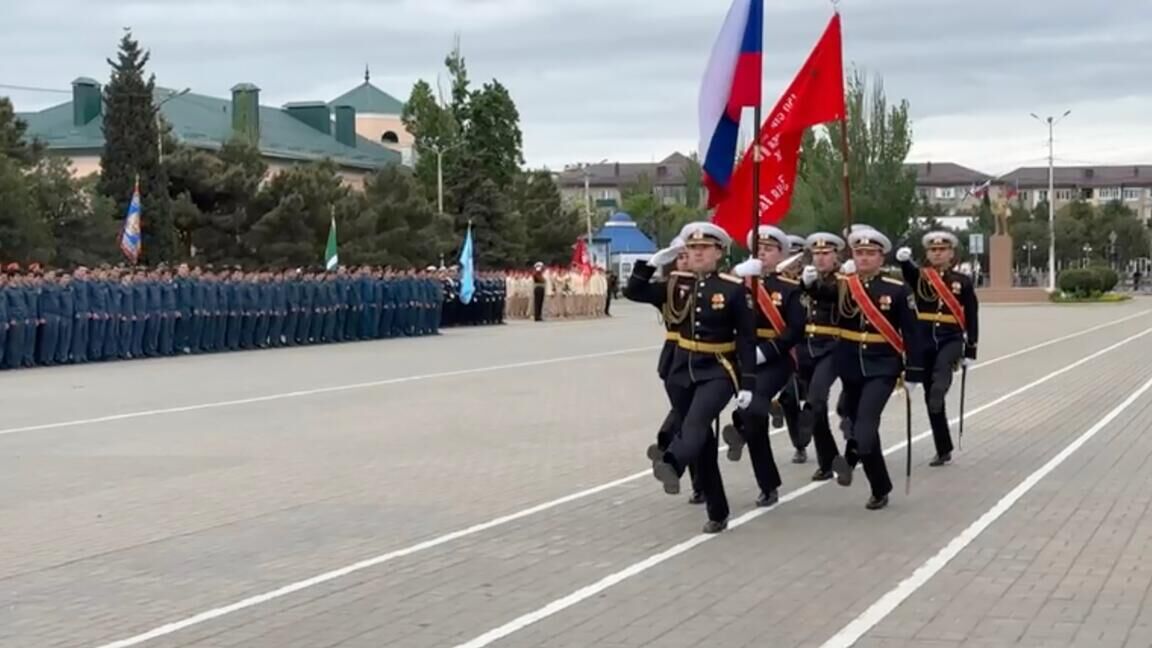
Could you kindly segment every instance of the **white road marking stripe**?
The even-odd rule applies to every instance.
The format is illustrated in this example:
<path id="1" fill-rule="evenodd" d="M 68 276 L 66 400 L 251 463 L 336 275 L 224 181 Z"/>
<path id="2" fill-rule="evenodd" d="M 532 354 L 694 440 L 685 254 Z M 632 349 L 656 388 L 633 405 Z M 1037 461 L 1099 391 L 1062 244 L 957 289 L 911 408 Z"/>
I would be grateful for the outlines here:
<path id="1" fill-rule="evenodd" d="M 0 435 L 74 427 L 130 419 L 236 406 L 294 398 L 428 380 L 539 366 L 652 351 L 661 346 L 647 346 L 594 353 L 560 357 L 499 365 L 400 377 L 381 380 L 280 393 L 248 398 L 134 412 L 83 419 L 11 428 L 0 429 Z"/>
<path id="2" fill-rule="evenodd" d="M 700 534 L 609 575 L 568 595 L 510 621 L 469 641 L 456 645 L 455 648 L 482 648 L 598 594 L 619 583 L 686 552 L 722 534 Z M 1082 358 L 966 413 L 968 417 L 976 415 L 1043 384 L 1117 348 L 1152 333 L 1152 327 Z M 772 507 L 755 509 L 730 521 L 729 529 L 737 528 L 789 502 L 826 485 L 831 482 L 813 482 L 781 496 L 778 503 Z M 908 441 L 903 441 L 883 451 L 885 455 L 892 454 L 906 447 Z M 931 436 L 931 429 L 914 437 L 913 443 Z M 958 422 L 958 418 L 953 418 L 950 423 Z"/>
<path id="3" fill-rule="evenodd" d="M 651 474 L 649 469 L 594 487 L 434 538 L 411 546 L 374 557 L 291 584 L 266 593 L 255 595 L 234 603 L 200 613 L 184 619 L 163 625 L 138 635 L 103 645 L 97 648 L 128 648 L 234 612 L 265 603 L 292 593 L 407 556 L 566 504 L 642 478 Z M 968 371 L 973 371 L 999 362 L 1004 359 L 1056 344 L 1109 327 L 1148 313 L 1152 310 L 1146 310 L 1129 317 L 1098 325 L 1054 339 L 971 366 Z M 782 497 L 782 501 L 792 498 L 794 492 Z M 772 434 L 780 434 L 785 430 L 777 430 Z"/>
<path id="4" fill-rule="evenodd" d="M 1040 468 L 1026 478 L 972 524 L 965 529 L 936 554 L 915 570 L 913 574 L 884 595 L 822 645 L 822 648 L 848 648 L 879 623 L 942 569 L 985 530 L 1012 507 L 1037 484 L 1141 397 L 1152 388 L 1151 378 L 1090 428 Z"/>

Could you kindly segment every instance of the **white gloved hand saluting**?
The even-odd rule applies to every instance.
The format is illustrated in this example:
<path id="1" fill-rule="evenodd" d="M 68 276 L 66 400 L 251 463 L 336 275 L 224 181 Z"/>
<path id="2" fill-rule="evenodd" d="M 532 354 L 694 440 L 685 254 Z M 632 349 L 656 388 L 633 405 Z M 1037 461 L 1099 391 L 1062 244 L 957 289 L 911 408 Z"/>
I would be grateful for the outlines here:
<path id="1" fill-rule="evenodd" d="M 762 275 L 763 263 L 757 258 L 750 258 L 745 261 L 738 264 L 733 268 L 734 274 L 740 277 L 754 277 Z"/>
<path id="2" fill-rule="evenodd" d="M 895 257 L 897 261 L 902 262 L 910 261 L 912 257 L 912 252 L 909 247 L 905 246 L 900 248 L 896 252 Z"/>
<path id="3" fill-rule="evenodd" d="M 676 260 L 678 256 L 683 249 L 683 246 L 677 245 L 665 248 L 658 251 L 648 260 L 648 264 L 652 266 L 659 267 L 666 265 Z"/>
<path id="4" fill-rule="evenodd" d="M 969 358 L 966 357 L 961 359 L 961 366 L 965 368 L 969 367 L 973 364 L 973 360 Z"/>
<path id="5" fill-rule="evenodd" d="M 752 392 L 748 390 L 740 390 L 736 397 L 736 403 L 738 408 L 742 410 L 748 408 L 752 402 L 753 398 Z"/>
<path id="6" fill-rule="evenodd" d="M 801 280 L 805 286 L 810 286 L 816 282 L 819 277 L 819 273 L 816 267 L 812 265 L 807 265 L 802 269 Z"/>
<path id="7" fill-rule="evenodd" d="M 842 274 L 850 275 L 856 273 L 856 265 L 853 260 L 849 259 L 842 264 L 840 270 Z"/>
<path id="8" fill-rule="evenodd" d="M 758 347 L 756 350 L 756 364 L 758 365 L 765 364 L 767 360 L 762 350 Z"/>

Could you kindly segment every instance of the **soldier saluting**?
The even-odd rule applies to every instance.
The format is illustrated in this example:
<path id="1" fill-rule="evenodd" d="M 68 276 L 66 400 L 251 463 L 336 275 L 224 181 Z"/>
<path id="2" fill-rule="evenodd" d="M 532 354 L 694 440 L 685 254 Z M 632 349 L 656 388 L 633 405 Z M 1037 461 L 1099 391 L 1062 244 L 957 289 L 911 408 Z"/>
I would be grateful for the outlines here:
<path id="1" fill-rule="evenodd" d="M 735 395 L 738 408 L 745 409 L 752 403 L 755 379 L 756 342 L 753 303 L 740 278 L 718 272 L 717 268 L 732 240 L 723 230 L 710 222 L 694 222 L 685 226 L 680 234 L 688 250 L 689 269 L 694 273 L 692 287 L 687 291 L 686 315 L 678 329 L 679 337 L 665 385 L 670 400 L 681 419 L 681 430 L 658 461 L 653 462 L 653 475 L 663 483 L 666 493 L 679 493 L 679 480 L 686 467 L 696 462 L 700 486 L 704 493 L 709 520 L 704 527 L 704 533 L 717 533 L 727 528 L 729 509 L 717 461 L 718 442 L 711 429 L 712 423 Z"/>
<path id="2" fill-rule="evenodd" d="M 854 467 L 861 463 L 871 486 L 871 496 L 865 506 L 871 511 L 886 507 L 892 484 L 883 454 L 879 431 L 883 411 L 902 373 L 906 390 L 923 379 L 922 348 L 918 334 L 914 297 L 902 280 L 879 275 L 885 256 L 892 248 L 890 240 L 880 232 L 865 226 L 850 233 L 847 241 L 854 257 L 841 267 L 842 276 L 837 285 L 841 333 L 835 356 L 838 374 L 842 382 L 845 412 L 851 424 L 845 455 L 834 460 L 833 468 L 841 485 L 850 486 Z"/>
<path id="3" fill-rule="evenodd" d="M 631 301 L 650 304 L 660 309 L 662 320 L 665 326 L 665 340 L 660 353 L 657 365 L 657 373 L 662 381 L 667 381 L 679 339 L 679 329 L 688 315 L 688 307 L 693 289 L 694 274 L 688 271 L 688 252 L 681 237 L 675 237 L 668 247 L 655 253 L 647 262 L 641 261 L 636 263 L 623 291 L 624 296 Z M 680 428 L 680 416 L 675 408 L 671 408 L 658 431 L 656 441 L 647 448 L 647 458 L 653 462 L 662 460 L 663 454 Z M 693 485 L 693 493 L 688 502 L 695 504 L 704 503 L 704 497 L 698 485 L 698 475 L 694 464 L 689 464 Z"/>
<path id="4" fill-rule="evenodd" d="M 784 231 L 772 226 L 760 226 L 757 231 L 757 257 L 739 264 L 735 270 L 737 275 L 744 277 L 756 314 L 756 377 L 753 405 L 746 411 L 737 410 L 733 415 L 734 424 L 723 428 L 723 439 L 729 445 L 728 458 L 733 461 L 739 460 L 743 446 L 747 444 L 755 477 L 761 492 L 756 502 L 757 506 L 770 506 L 778 502 L 778 489 L 782 482 L 769 441 L 770 406 L 772 401 L 792 380 L 795 369 L 793 348 L 800 338 L 804 325 L 804 314 L 800 299 L 800 281 L 777 272 L 777 266 L 782 263 L 789 248 L 789 241 Z M 747 245 L 751 249 L 753 245 L 750 231 Z"/>
<path id="5" fill-rule="evenodd" d="M 941 466 L 950 462 L 953 448 L 945 405 L 946 395 L 952 384 L 953 373 L 958 366 L 966 366 L 975 359 L 978 334 L 978 302 L 971 279 L 953 268 L 958 240 L 950 231 L 932 231 L 923 236 L 922 243 L 925 248 L 928 265 L 921 268 L 911 261 L 912 253 L 908 247 L 901 247 L 896 253 L 905 281 L 913 290 L 917 304 L 919 332 L 925 346 L 924 367 L 926 371 L 924 382 L 925 398 L 936 450 L 931 466 Z"/>
<path id="6" fill-rule="evenodd" d="M 817 232 L 806 238 L 806 246 L 811 256 L 811 265 L 805 267 L 801 279 L 806 293 L 802 300 L 806 317 L 803 340 L 797 347 L 798 377 L 805 395 L 804 409 L 812 424 L 812 435 L 817 455 L 818 466 L 812 477 L 813 482 L 832 479 L 834 460 L 841 456 L 829 422 L 829 400 L 831 388 L 838 376 L 834 352 L 840 339 L 837 270 L 840 266 L 838 255 L 847 245 L 841 237 L 827 232 Z"/>

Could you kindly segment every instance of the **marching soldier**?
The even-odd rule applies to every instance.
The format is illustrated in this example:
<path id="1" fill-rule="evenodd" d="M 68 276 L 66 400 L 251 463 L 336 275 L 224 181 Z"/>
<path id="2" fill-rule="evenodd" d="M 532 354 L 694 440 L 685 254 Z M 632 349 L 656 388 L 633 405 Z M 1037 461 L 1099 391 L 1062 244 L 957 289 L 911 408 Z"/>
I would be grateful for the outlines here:
<path id="1" fill-rule="evenodd" d="M 801 408 L 805 395 L 802 384 L 795 373 L 793 379 L 788 381 L 781 391 L 773 412 L 774 427 L 780 427 L 775 419 L 780 418 L 786 427 L 794 449 L 792 463 L 803 464 L 807 462 L 807 447 L 812 439 L 812 423 L 810 413 Z M 787 235 L 789 246 L 788 255 L 801 255 L 805 251 L 806 243 L 805 237 L 794 235 Z M 783 275 L 799 281 L 802 264 L 798 261 L 791 264 L 780 273 Z"/>
<path id="2" fill-rule="evenodd" d="M 978 333 L 978 302 L 971 279 L 954 269 L 955 251 L 959 244 L 957 237 L 948 231 L 934 231 L 923 235 L 922 242 L 925 248 L 928 266 L 921 268 L 911 261 L 912 251 L 906 246 L 896 252 L 906 283 L 913 289 L 917 304 L 919 331 L 925 346 L 924 367 L 926 372 L 924 382 L 925 398 L 936 450 L 931 466 L 941 466 L 950 462 L 953 448 L 945 406 L 946 395 L 952 384 L 953 373 L 958 366 L 966 366 L 975 359 Z"/>
<path id="3" fill-rule="evenodd" d="M 687 271 L 687 252 L 683 240 L 678 237 L 671 242 L 668 250 L 676 253 L 675 260 L 659 269 L 647 263 L 637 265 L 637 269 L 630 277 L 624 291 L 625 297 L 632 301 L 651 304 L 659 308 L 666 330 L 665 341 L 660 354 L 657 367 L 658 376 L 665 384 L 668 379 L 675 350 L 679 340 L 679 329 L 688 313 L 687 304 L 695 275 Z M 680 428 L 680 418 L 676 409 L 672 407 L 658 430 L 656 442 L 647 448 L 647 458 L 653 462 L 659 461 Z M 695 464 L 688 465 L 694 490 L 688 502 L 694 504 L 704 503 L 704 496 L 699 486 L 698 472 Z M 652 281 L 656 270 L 662 271 L 663 279 Z"/>
<path id="4" fill-rule="evenodd" d="M 812 477 L 812 481 L 825 481 L 832 478 L 834 461 L 840 454 L 829 420 L 829 394 L 837 376 L 834 352 L 840 337 L 837 282 L 838 255 L 845 246 L 843 239 L 832 233 L 818 232 L 807 237 L 806 246 L 811 258 L 811 265 L 805 267 L 801 277 L 805 292 L 802 298 L 806 319 L 803 341 L 797 346 L 798 374 L 800 389 L 805 395 L 802 419 L 811 420 L 811 433 L 816 450 L 818 466 Z"/>
<path id="5" fill-rule="evenodd" d="M 772 452 L 769 436 L 769 404 L 792 379 L 795 367 L 791 350 L 798 340 L 804 325 L 804 316 L 800 300 L 800 281 L 779 273 L 777 267 L 785 258 L 789 245 L 787 234 L 774 226 L 759 226 L 758 232 L 757 257 L 739 264 L 736 269 L 737 275 L 744 277 L 756 314 L 755 334 L 757 338 L 754 399 L 751 408 L 733 413 L 735 425 L 724 426 L 723 437 L 729 447 L 728 458 L 733 461 L 739 460 L 743 447 L 747 443 L 755 477 L 761 491 L 756 506 L 772 506 L 778 501 L 778 489 L 782 482 Z M 751 231 L 746 246 L 753 248 Z"/>
<path id="6" fill-rule="evenodd" d="M 666 386 L 669 398 L 681 419 L 681 430 L 653 467 L 654 476 L 662 482 L 666 493 L 678 494 L 680 478 L 687 466 L 697 462 L 700 485 L 705 497 L 709 520 L 704 527 L 704 533 L 717 533 L 727 528 L 729 509 L 717 461 L 718 442 L 710 427 L 734 395 L 739 408 L 746 409 L 752 404 L 755 381 L 756 340 L 753 304 L 740 279 L 716 270 L 732 240 L 723 230 L 709 222 L 694 222 L 685 226 L 680 235 L 687 245 L 695 290 L 686 287 L 685 316 L 678 329 L 679 339 L 674 350 Z M 654 256 L 652 262 L 657 264 L 670 262 L 676 253 L 665 250 Z"/>
<path id="7" fill-rule="evenodd" d="M 883 454 L 879 432 L 882 412 L 902 374 L 906 390 L 923 380 L 923 351 L 918 335 L 914 296 L 902 280 L 879 275 L 885 256 L 891 249 L 891 241 L 879 231 L 861 227 L 850 233 L 848 242 L 854 256 L 841 267 L 844 277 L 837 282 L 841 338 L 836 347 L 837 370 L 843 386 L 845 410 L 852 422 L 844 456 L 834 459 L 834 468 L 840 485 L 850 486 L 855 465 L 862 465 L 871 486 L 871 495 L 865 507 L 871 511 L 886 507 L 892 484 Z"/>

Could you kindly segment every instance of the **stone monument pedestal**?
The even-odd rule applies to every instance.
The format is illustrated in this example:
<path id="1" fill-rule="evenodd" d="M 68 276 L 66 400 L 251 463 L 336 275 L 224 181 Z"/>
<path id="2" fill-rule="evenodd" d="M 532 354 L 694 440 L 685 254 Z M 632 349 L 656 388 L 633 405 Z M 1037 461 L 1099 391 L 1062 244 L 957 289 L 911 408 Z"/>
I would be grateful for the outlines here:
<path id="1" fill-rule="evenodd" d="M 1038 287 L 1019 288 L 1013 286 L 1013 266 L 1014 244 L 1010 234 L 995 234 L 990 237 L 989 248 L 989 285 L 976 292 L 981 303 L 1039 303 L 1049 301 L 1047 291 Z"/>

